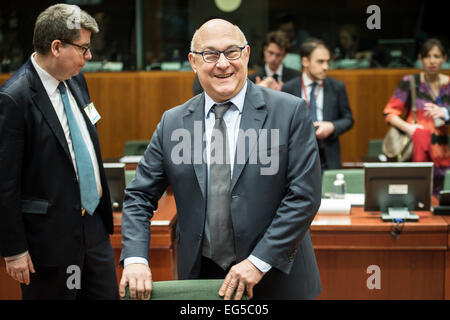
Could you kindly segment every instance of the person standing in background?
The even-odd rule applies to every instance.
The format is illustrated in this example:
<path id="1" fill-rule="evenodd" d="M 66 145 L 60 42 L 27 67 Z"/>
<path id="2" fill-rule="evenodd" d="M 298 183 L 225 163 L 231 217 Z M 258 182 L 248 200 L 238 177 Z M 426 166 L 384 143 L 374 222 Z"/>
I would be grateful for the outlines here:
<path id="1" fill-rule="evenodd" d="M 309 38 L 303 42 L 300 51 L 302 58 L 302 75 L 291 80 L 283 86 L 282 91 L 286 92 L 305 99 L 309 107 L 312 120 L 316 129 L 315 133 L 318 143 L 322 170 L 331 169 L 337 169 L 341 168 L 341 160 L 339 136 L 352 128 L 354 122 L 352 112 L 350 108 L 344 82 L 326 76 L 330 59 L 330 52 L 322 40 L 314 38 Z"/>
<path id="2" fill-rule="evenodd" d="M 450 150 L 448 144 L 448 131 L 450 100 L 450 89 L 449 76 L 440 73 L 442 64 L 447 60 L 446 51 L 440 40 L 431 37 L 422 44 L 418 56 L 423 66 L 423 70 L 416 76 L 416 123 L 412 123 L 414 115 L 411 108 L 410 87 L 410 77 L 415 75 L 407 75 L 401 80 L 384 109 L 384 114 L 386 122 L 405 132 L 413 139 L 413 162 L 426 162 L 430 161 L 434 163 L 434 181 L 433 194 L 438 195 L 443 186 L 445 172 L 450 168 Z M 400 117 L 403 113 L 407 114 L 406 121 Z"/>
<path id="3" fill-rule="evenodd" d="M 95 124 L 99 117 L 90 99 L 85 78 L 80 72 L 86 61 L 92 58 L 90 50 L 91 34 L 98 32 L 97 22 L 88 14 L 75 5 L 57 4 L 46 9 L 39 15 L 35 24 L 33 42 L 35 51 L 20 69 L 0 87 L 0 253 L 4 257 L 8 274 L 21 284 L 23 299 L 119 299 L 114 256 L 108 233 L 113 233 L 113 222 L 110 196 L 105 176 Z M 74 274 L 74 282 L 68 278 Z"/>
<path id="4" fill-rule="evenodd" d="M 249 76 L 249 79 L 255 83 L 262 86 L 277 90 L 281 90 L 284 83 L 296 77 L 300 76 L 301 73 L 297 70 L 285 67 L 282 63 L 290 47 L 290 42 L 284 31 L 276 30 L 278 31 L 273 31 L 267 34 L 265 39 L 263 51 L 265 64 L 263 68 Z"/>

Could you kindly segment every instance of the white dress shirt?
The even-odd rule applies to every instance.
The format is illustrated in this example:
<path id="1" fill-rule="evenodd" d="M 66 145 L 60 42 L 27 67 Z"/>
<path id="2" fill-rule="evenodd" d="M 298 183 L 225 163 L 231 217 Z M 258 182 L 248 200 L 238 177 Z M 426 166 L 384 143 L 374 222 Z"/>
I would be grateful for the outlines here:
<path id="1" fill-rule="evenodd" d="M 66 138 L 75 171 L 78 177 L 74 150 L 70 134 L 70 131 L 60 92 L 57 88 L 60 81 L 56 79 L 38 65 L 34 58 L 34 52 L 31 57 L 32 64 L 36 70 L 41 81 L 54 108 L 57 115 Z M 88 149 L 94 170 L 95 178 L 99 199 L 102 195 L 102 190 L 100 177 L 98 163 L 94 147 L 87 128 L 86 123 L 76 101 L 67 85 L 64 83 L 68 93 L 70 105 L 78 125 L 84 141 Z"/>
<path id="2" fill-rule="evenodd" d="M 31 56 L 31 61 L 45 89 L 53 107 L 57 115 L 66 138 L 75 171 L 78 177 L 77 169 L 70 131 L 61 96 L 59 91 L 57 88 L 60 81 L 56 79 L 38 65 L 34 58 L 35 52 Z M 102 195 L 102 190 L 98 164 L 95 152 L 86 124 L 76 101 L 67 85 L 64 83 L 68 92 L 70 105 L 79 127 L 83 138 L 90 154 L 94 171 L 96 184 L 99 197 L 100 199 Z M 28 251 L 9 257 L 5 257 L 5 260 L 9 261 L 16 260 L 26 255 Z"/>
<path id="3" fill-rule="evenodd" d="M 275 72 L 272 71 L 266 63 L 265 66 L 265 70 L 267 77 L 272 76 L 275 74 L 279 75 L 278 76 L 278 81 L 282 81 L 283 69 L 283 65 L 281 62 L 278 68 Z"/>
<path id="4" fill-rule="evenodd" d="M 316 113 L 317 121 L 323 121 L 323 109 L 324 93 L 323 80 L 318 80 L 317 82 L 316 80 L 317 85 L 315 90 L 316 104 Z M 307 96 L 305 98 L 305 93 L 302 85 L 302 98 L 303 98 L 310 103 L 311 99 L 311 93 L 313 81 L 305 74 L 307 73 L 302 73 L 302 80 L 303 84 L 306 89 Z"/>
<path id="5" fill-rule="evenodd" d="M 229 145 L 230 149 L 230 156 L 231 178 L 233 174 L 234 161 L 239 130 L 246 92 L 247 90 L 247 82 L 239 93 L 228 101 L 234 103 L 224 114 L 223 119 L 226 125 Z M 205 126 L 206 148 L 206 154 L 208 181 L 209 181 L 210 146 L 210 141 L 215 122 L 214 110 L 212 108 L 216 103 L 205 91 L 205 103 L 204 107 L 205 113 Z M 249 259 L 260 271 L 265 272 L 270 270 L 272 266 L 250 254 Z M 133 263 L 143 263 L 148 265 L 148 261 L 144 258 L 140 257 L 129 257 L 124 260 L 124 266 Z M 209 237 L 209 226 L 205 225 L 205 236 Z"/>

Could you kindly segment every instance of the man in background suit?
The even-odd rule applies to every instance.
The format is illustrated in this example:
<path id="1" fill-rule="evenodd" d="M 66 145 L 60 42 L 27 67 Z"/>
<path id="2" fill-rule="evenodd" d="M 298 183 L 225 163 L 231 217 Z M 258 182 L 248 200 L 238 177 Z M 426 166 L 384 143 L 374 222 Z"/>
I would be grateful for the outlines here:
<path id="1" fill-rule="evenodd" d="M 265 64 L 263 68 L 254 73 L 249 76 L 249 79 L 255 83 L 263 86 L 277 90 L 281 90 L 284 83 L 302 74 L 297 70 L 285 67 L 282 62 L 285 57 L 290 46 L 289 38 L 287 36 L 282 30 L 276 30 L 278 31 L 273 31 L 267 34 L 264 43 L 263 51 Z"/>
<path id="2" fill-rule="evenodd" d="M 224 20 L 214 19 L 202 25 L 193 36 L 189 60 L 205 91 L 183 104 L 165 112 L 136 171 L 136 176 L 126 188 L 122 220 L 122 251 L 120 260 L 125 265 L 119 289 L 121 297 L 125 294 L 125 287 L 129 285 L 131 297 L 149 298 L 152 289 L 149 262 L 150 221 L 159 199 L 169 184 L 172 188 L 177 208 L 178 279 L 225 279 L 218 294 L 229 300 L 235 292 L 239 300 L 245 290 L 250 298 L 263 299 L 314 299 L 321 291 L 320 280 L 309 229 L 320 204 L 320 163 L 313 126 L 303 99 L 255 85 L 246 78 L 250 49 L 244 35 L 238 27 Z"/>
<path id="3" fill-rule="evenodd" d="M 315 38 L 311 38 L 304 41 L 300 49 L 300 54 L 302 58 L 302 65 L 303 73 L 299 76 L 291 80 L 284 84 L 282 91 L 304 98 L 307 102 L 316 131 L 316 137 L 318 141 L 322 170 L 329 169 L 337 169 L 341 167 L 340 149 L 339 136 L 352 128 L 354 122 L 347 95 L 344 83 L 333 78 L 327 77 L 328 65 L 330 58 L 330 54 L 328 49 L 323 41 Z"/>
<path id="4" fill-rule="evenodd" d="M 21 283 L 22 299 L 119 299 L 113 251 L 107 234 L 113 232 L 112 212 L 109 193 L 103 167 L 95 124 L 97 115 L 93 106 L 89 106 L 90 100 L 86 81 L 80 72 L 86 61 L 92 58 L 89 47 L 92 33 L 99 32 L 96 20 L 76 6 L 63 4 L 58 4 L 48 8 L 38 16 L 35 26 L 33 40 L 35 51 L 30 58 L 0 89 L 0 253 L 5 259 L 7 272 L 14 279 Z"/>

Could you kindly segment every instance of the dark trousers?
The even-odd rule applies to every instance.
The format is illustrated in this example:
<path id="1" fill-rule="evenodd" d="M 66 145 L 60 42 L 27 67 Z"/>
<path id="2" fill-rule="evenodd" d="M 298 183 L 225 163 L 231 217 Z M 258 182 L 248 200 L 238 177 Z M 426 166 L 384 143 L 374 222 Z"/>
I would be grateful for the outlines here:
<path id="1" fill-rule="evenodd" d="M 115 300 L 119 298 L 114 255 L 109 238 L 99 214 L 94 213 L 93 217 L 87 214 L 83 218 L 83 240 L 81 245 L 83 249 L 83 257 L 79 264 L 61 267 L 35 265 L 35 269 L 36 273 L 30 273 L 30 285 L 21 284 L 23 300 L 39 300 L 43 299 L 72 300 L 92 299 Z M 79 274 L 80 278 L 76 279 Z"/>
<path id="2" fill-rule="evenodd" d="M 212 260 L 203 256 L 202 255 L 201 266 L 201 270 L 200 272 L 199 279 L 224 279 L 231 268 L 235 263 L 233 263 L 225 270 L 224 270 Z"/>

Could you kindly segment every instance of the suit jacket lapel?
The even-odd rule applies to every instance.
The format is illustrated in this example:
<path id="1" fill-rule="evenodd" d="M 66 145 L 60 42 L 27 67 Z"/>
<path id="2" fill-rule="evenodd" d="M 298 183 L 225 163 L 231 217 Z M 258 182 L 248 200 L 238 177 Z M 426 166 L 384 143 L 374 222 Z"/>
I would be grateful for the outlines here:
<path id="1" fill-rule="evenodd" d="M 196 97 L 191 103 L 183 117 L 184 128 L 188 130 L 193 138 L 191 140 L 191 163 L 193 163 L 194 170 L 204 199 L 206 199 L 207 169 L 206 163 L 203 159 L 203 151 L 205 148 L 205 142 L 203 138 L 205 129 L 204 118 L 204 106 L 205 102 L 204 93 Z"/>
<path id="2" fill-rule="evenodd" d="M 264 109 L 265 103 L 261 90 L 255 85 L 251 81 L 247 81 L 248 85 L 241 118 L 240 127 L 238 138 L 236 145 L 236 152 L 233 173 L 231 184 L 231 191 L 232 191 L 242 172 L 249 159 L 249 155 L 253 152 L 257 152 L 256 147 L 259 135 L 259 132 L 262 127 L 267 116 L 267 112 L 265 108 Z M 255 130 L 257 138 L 256 141 L 251 141 L 247 149 L 245 146 L 246 141 L 244 134 L 248 129 Z M 241 150 L 245 150 L 245 161 L 243 162 L 238 153 Z"/>
<path id="3" fill-rule="evenodd" d="M 52 104 L 44 87 L 39 77 L 30 60 L 28 60 L 29 68 L 30 71 L 29 76 L 29 81 L 31 89 L 34 93 L 32 94 L 32 98 L 37 108 L 40 110 L 49 126 L 52 131 L 66 154 L 71 162 L 72 160 L 64 133 L 61 124 Z"/>

